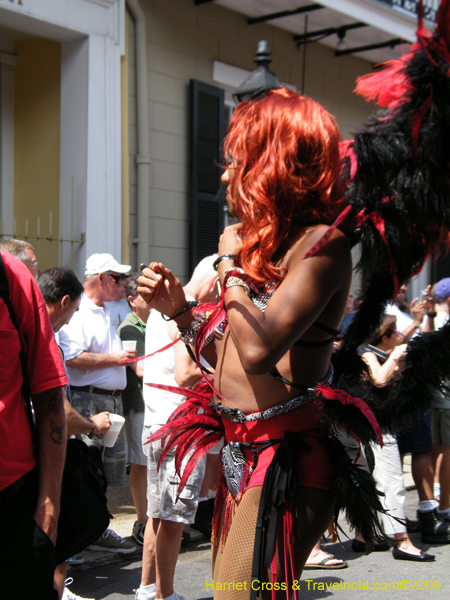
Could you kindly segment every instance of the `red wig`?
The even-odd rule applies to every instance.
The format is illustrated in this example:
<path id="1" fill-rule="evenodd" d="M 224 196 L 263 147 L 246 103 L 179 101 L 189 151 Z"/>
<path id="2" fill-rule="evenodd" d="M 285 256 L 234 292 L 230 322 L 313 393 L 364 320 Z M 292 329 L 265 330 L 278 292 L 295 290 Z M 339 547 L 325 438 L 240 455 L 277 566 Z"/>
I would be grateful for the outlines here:
<path id="1" fill-rule="evenodd" d="M 238 260 L 246 272 L 259 287 L 270 282 L 279 282 L 284 275 L 275 264 L 300 232 L 301 227 L 320 223 L 331 224 L 342 209 L 342 200 L 338 184 L 340 164 L 339 145 L 340 135 L 334 118 L 317 102 L 281 87 L 270 91 L 260 99 L 241 102 L 233 113 L 224 149 L 232 167 L 229 171 L 230 182 L 229 187 L 234 206 L 234 214 L 243 221 L 242 234 L 243 246 L 238 256 Z"/>

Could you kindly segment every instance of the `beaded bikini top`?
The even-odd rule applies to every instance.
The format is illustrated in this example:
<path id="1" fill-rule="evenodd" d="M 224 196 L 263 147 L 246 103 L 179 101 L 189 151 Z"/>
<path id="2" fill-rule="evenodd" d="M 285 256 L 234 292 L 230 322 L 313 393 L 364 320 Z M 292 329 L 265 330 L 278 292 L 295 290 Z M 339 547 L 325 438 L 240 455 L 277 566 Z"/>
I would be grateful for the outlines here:
<path id="1" fill-rule="evenodd" d="M 294 346 L 310 347 L 323 347 L 332 343 L 339 333 L 339 330 L 332 328 L 317 321 L 316 321 L 310 326 L 313 328 L 330 334 L 331 337 L 324 340 L 318 340 L 314 341 L 298 339 L 294 344 Z M 276 289 L 274 286 L 266 286 L 266 289 L 262 292 L 258 294 L 252 291 L 251 292 L 250 297 L 255 306 L 264 312 L 268 303 Z"/>

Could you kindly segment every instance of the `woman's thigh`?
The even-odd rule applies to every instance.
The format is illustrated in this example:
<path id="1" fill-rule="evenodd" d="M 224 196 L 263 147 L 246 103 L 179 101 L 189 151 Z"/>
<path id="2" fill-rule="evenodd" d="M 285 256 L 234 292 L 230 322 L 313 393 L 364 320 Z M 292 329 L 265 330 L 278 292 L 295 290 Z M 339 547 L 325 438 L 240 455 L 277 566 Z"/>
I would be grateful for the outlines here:
<path id="1" fill-rule="evenodd" d="M 213 564 L 214 596 L 215 600 L 248 600 L 251 587 L 251 576 L 257 516 L 262 487 L 252 487 L 245 492 L 231 519 L 231 523 L 223 551 L 219 547 L 213 549 Z M 293 521 L 293 549 L 294 579 L 299 580 L 304 565 L 312 548 L 324 532 L 333 518 L 335 497 L 331 492 L 314 488 L 301 487 L 298 491 Z M 277 558 L 278 584 L 284 584 L 277 594 L 277 598 L 286 598 L 285 585 L 292 589 L 293 583 L 289 574 L 287 582 L 284 572 L 285 554 L 282 523 L 277 538 Z M 260 597 L 264 600 L 271 598 L 271 593 L 264 584 L 272 581 L 271 571 L 267 570 L 262 574 L 260 585 L 261 591 Z M 292 557 L 288 556 L 287 561 L 289 565 Z M 236 589 L 239 583 L 241 589 Z"/>

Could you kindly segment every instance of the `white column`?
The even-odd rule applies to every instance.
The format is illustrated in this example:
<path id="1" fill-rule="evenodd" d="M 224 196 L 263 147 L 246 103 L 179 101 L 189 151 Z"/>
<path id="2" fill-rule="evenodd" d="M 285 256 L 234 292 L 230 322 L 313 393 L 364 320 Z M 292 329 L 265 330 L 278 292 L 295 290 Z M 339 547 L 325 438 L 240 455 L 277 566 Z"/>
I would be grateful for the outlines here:
<path id="1" fill-rule="evenodd" d="M 62 45 L 61 108 L 61 159 L 60 192 L 61 226 L 65 239 L 70 239 L 73 230 L 75 240 L 85 234 L 85 243 L 81 246 L 75 243 L 74 268 L 82 276 L 86 258 L 94 252 L 111 252 L 120 262 L 121 256 L 121 130 L 120 97 L 120 48 L 110 37 L 93 35 L 82 39 Z M 71 265 L 71 245 L 66 243 L 63 249 L 62 264 Z"/>
<path id="2" fill-rule="evenodd" d="M 14 82 L 16 61 L 16 57 L 9 54 L 1 54 L 0 55 L 0 217 L 3 221 L 3 233 L 8 234 L 12 237 L 13 229 L 14 187 Z"/>

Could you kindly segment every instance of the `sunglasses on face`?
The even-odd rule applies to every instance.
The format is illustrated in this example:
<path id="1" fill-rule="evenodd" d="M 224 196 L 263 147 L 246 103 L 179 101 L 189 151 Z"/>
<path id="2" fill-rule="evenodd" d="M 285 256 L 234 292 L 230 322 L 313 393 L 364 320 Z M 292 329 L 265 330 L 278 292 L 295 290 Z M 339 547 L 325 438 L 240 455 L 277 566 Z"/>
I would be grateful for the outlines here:
<path id="1" fill-rule="evenodd" d="M 107 273 L 107 275 L 114 279 L 115 282 L 118 286 L 121 282 L 121 281 L 125 279 L 126 278 L 122 275 L 115 275 L 111 273 Z"/>
<path id="2" fill-rule="evenodd" d="M 33 262 L 26 260 L 25 259 L 24 264 L 25 264 L 35 268 L 36 270 L 38 266 L 38 262 L 37 260 Z"/>

